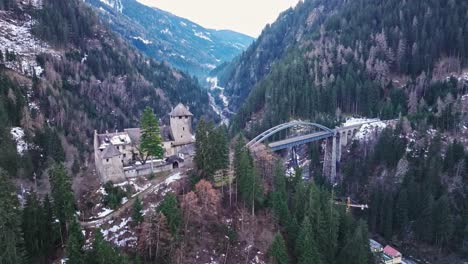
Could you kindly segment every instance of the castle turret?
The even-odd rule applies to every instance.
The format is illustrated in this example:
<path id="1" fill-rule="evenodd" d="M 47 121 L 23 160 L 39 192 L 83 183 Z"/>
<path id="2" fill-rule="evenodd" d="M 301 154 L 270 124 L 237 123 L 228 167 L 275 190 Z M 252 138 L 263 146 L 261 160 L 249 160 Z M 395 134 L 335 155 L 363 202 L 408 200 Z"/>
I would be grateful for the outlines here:
<path id="1" fill-rule="evenodd" d="M 192 127 L 192 119 L 193 115 L 181 102 L 170 112 L 170 120 L 171 132 L 174 139 L 174 145 L 176 146 L 181 145 L 188 144 L 193 142 Z"/>

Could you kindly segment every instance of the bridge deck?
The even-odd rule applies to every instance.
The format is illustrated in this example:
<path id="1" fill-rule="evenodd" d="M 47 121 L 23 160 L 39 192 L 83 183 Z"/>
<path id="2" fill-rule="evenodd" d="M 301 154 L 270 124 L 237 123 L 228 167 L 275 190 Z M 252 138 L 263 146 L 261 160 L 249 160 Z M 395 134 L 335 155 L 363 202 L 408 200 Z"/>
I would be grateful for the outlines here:
<path id="1" fill-rule="evenodd" d="M 319 132 L 311 134 L 300 136 L 295 137 L 278 141 L 268 144 L 269 147 L 274 151 L 275 151 L 295 146 L 315 141 L 333 136 L 333 133 L 326 131 L 321 131 L 323 132 Z"/>

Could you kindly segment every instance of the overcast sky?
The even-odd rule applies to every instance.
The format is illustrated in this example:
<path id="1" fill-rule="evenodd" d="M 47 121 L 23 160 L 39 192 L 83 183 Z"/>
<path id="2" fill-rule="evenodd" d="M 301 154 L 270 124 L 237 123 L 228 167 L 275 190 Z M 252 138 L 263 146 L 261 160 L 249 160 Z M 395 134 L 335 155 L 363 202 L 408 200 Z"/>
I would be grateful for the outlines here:
<path id="1" fill-rule="evenodd" d="M 172 13 L 178 16 L 186 18 L 205 27 L 215 29 L 231 29 L 255 37 L 259 35 L 266 24 L 274 22 L 280 13 L 290 7 L 296 5 L 299 0 L 137 0 L 140 2 L 150 6 L 153 6 Z"/>

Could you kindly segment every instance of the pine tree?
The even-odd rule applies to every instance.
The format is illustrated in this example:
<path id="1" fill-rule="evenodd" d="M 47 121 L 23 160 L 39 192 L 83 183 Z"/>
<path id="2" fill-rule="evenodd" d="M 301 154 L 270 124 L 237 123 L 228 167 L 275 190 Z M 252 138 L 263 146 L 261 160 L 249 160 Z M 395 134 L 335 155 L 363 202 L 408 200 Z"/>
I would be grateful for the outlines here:
<path id="1" fill-rule="evenodd" d="M 70 225 L 69 235 L 67 244 L 66 249 L 66 254 L 68 259 L 67 263 L 74 264 L 82 264 L 86 263 L 83 248 L 85 240 L 80 227 L 77 221 L 73 220 Z M 95 231 L 100 233 L 100 230 Z"/>
<path id="2" fill-rule="evenodd" d="M 43 215 L 42 219 L 43 221 L 41 230 L 44 241 L 44 250 L 43 254 L 47 256 L 54 248 L 58 244 L 59 234 L 59 226 L 55 220 L 53 212 L 53 206 L 50 200 L 48 195 L 46 195 L 43 201 L 42 210 Z"/>
<path id="3" fill-rule="evenodd" d="M 288 258 L 288 256 L 285 242 L 281 234 L 282 233 L 277 233 L 268 251 L 268 254 L 271 259 L 271 263 L 278 264 L 285 264 L 289 263 Z"/>
<path id="4" fill-rule="evenodd" d="M 400 231 L 400 232 L 404 231 L 407 226 L 408 222 L 408 212 L 409 208 L 408 201 L 408 197 L 407 190 L 402 188 L 398 196 L 398 198 L 396 204 L 396 222 Z"/>
<path id="5" fill-rule="evenodd" d="M 433 212 L 434 230 L 434 239 L 435 244 L 442 248 L 447 245 L 451 238 L 454 228 L 453 222 L 451 218 L 450 206 L 447 195 L 442 195 L 436 202 L 434 206 Z"/>
<path id="6" fill-rule="evenodd" d="M 365 222 L 359 221 L 356 227 L 352 233 L 353 235 L 347 238 L 339 254 L 337 261 L 338 264 L 343 264 L 347 263 L 354 264 L 365 264 L 370 263 L 369 259 L 371 255 L 368 242 L 369 240 L 367 230 L 367 226 Z"/>
<path id="7" fill-rule="evenodd" d="M 206 161 L 207 163 L 208 150 L 206 147 L 206 145 L 208 141 L 208 134 L 206 121 L 202 118 L 198 123 L 196 130 L 196 134 L 195 151 L 194 161 L 196 165 L 198 170 L 202 170 L 207 167 Z"/>
<path id="8" fill-rule="evenodd" d="M 177 236 L 178 233 L 182 222 L 182 214 L 180 209 L 179 206 L 176 195 L 174 193 L 170 193 L 166 195 L 164 199 L 159 206 L 158 205 L 157 211 L 163 213 L 167 220 L 167 223 L 171 231 L 173 236 Z"/>
<path id="9" fill-rule="evenodd" d="M 221 170 L 227 168 L 229 164 L 229 144 L 228 139 L 227 130 L 226 126 L 222 125 L 214 130 L 210 138 L 210 142 L 212 142 L 210 150 L 211 155 L 210 160 L 213 160 L 215 164 L 213 166 L 215 171 Z"/>
<path id="10" fill-rule="evenodd" d="M 93 264 L 118 264 L 125 263 L 125 259 L 119 253 L 109 242 L 105 241 L 100 229 L 97 229 L 95 233 L 94 239 L 92 245 L 92 250 L 88 254 L 86 263 Z"/>
<path id="11" fill-rule="evenodd" d="M 15 189 L 8 177 L 5 171 L 0 168 L 0 235 L 0 263 L 13 264 L 22 263 L 24 259 L 24 253 L 23 242 L 21 234 L 21 217 L 19 209 L 19 204 L 16 196 Z"/>
<path id="12" fill-rule="evenodd" d="M 229 161 L 229 146 L 227 136 L 227 129 L 224 125 L 214 129 L 214 124 L 211 122 L 207 122 L 202 119 L 199 123 L 196 130 L 195 155 L 194 160 L 197 168 L 204 178 L 211 178 L 216 172 L 227 168 Z"/>
<path id="13" fill-rule="evenodd" d="M 60 231 L 62 242 L 63 244 L 63 240 L 66 236 L 66 233 L 68 229 L 68 225 L 74 217 L 75 211 L 75 202 L 73 193 L 71 185 L 71 181 L 66 171 L 65 167 L 61 164 L 54 164 L 50 170 L 50 174 L 51 194 L 53 199 L 53 203 L 54 213 L 60 223 Z"/>
<path id="14" fill-rule="evenodd" d="M 25 243 L 25 247 L 27 254 L 29 258 L 32 262 L 36 262 L 44 253 L 45 241 L 44 234 L 42 231 L 44 227 L 43 225 L 44 221 L 43 216 L 44 218 L 43 210 L 35 192 L 31 191 L 27 198 L 22 214 L 22 226 L 23 236 Z"/>
<path id="15" fill-rule="evenodd" d="M 312 225 L 308 217 L 306 216 L 302 224 L 296 243 L 296 247 L 295 251 L 298 258 L 298 264 L 318 264 L 322 263 L 320 255 L 317 249 L 316 242 L 313 236 L 314 231 L 313 230 Z"/>
<path id="16" fill-rule="evenodd" d="M 140 120 L 141 137 L 139 150 L 141 155 L 141 160 L 144 164 L 150 156 L 154 158 L 161 159 L 164 154 L 164 150 L 162 146 L 162 142 L 159 125 L 158 121 L 156 116 L 151 108 L 147 106 L 144 110 Z"/>
<path id="17" fill-rule="evenodd" d="M 132 209 L 132 218 L 135 222 L 139 224 L 140 223 L 143 221 L 142 208 L 143 210 L 142 204 L 139 198 L 137 197 L 134 202 Z"/>
<path id="18" fill-rule="evenodd" d="M 239 190 L 240 195 L 244 202 L 250 206 L 252 210 L 252 215 L 254 215 L 256 205 L 258 206 L 263 203 L 263 189 L 261 180 L 256 173 L 253 165 L 253 161 L 251 155 L 247 149 L 243 148 L 238 155 L 237 167 L 235 171 L 236 179 L 238 180 Z"/>

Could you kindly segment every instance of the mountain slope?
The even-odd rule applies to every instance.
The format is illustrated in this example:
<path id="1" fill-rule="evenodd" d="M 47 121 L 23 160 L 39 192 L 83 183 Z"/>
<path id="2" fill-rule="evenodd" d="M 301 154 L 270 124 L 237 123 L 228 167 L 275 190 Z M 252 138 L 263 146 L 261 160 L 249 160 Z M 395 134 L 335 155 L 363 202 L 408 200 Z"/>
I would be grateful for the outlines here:
<path id="1" fill-rule="evenodd" d="M 308 120 L 333 127 L 349 116 L 367 116 L 400 121 L 394 128 L 386 128 L 379 137 L 377 128 L 365 133 L 372 138 L 366 141 L 357 137 L 343 150 L 338 173 L 337 196 L 352 197 L 369 203 L 369 212 L 355 215 L 367 216 L 370 229 L 377 237 L 383 237 L 386 243 L 400 245 L 405 256 L 412 255 L 437 263 L 463 263 L 467 256 L 468 204 L 467 174 L 468 92 L 468 2 L 460 0 L 445 1 L 357 0 L 310 0 L 300 4 L 296 8 L 286 11 L 271 27 L 267 27 L 257 41 L 240 57 L 214 71 L 225 88 L 225 94 L 231 96 L 231 105 L 240 106 L 230 126 L 233 132 L 241 131 L 250 138 L 275 125 L 295 119 Z M 311 159 L 319 163 L 318 170 L 310 174 L 320 182 L 321 168 L 319 154 L 311 154 Z M 312 153 L 320 153 L 320 145 L 316 143 L 314 151 L 313 145 L 303 145 Z"/>
<path id="2" fill-rule="evenodd" d="M 80 1 L 43 0 L 36 6 L 17 4 L 0 11 L 0 38 L 5 45 L 0 50 L 0 136 L 2 142 L 18 143 L 17 150 L 0 154 L 0 167 L 7 167 L 12 175 L 22 175 L 26 177 L 32 177 L 34 173 L 39 176 L 50 160 L 65 161 L 74 166 L 76 173 L 92 167 L 88 163 L 92 148 L 91 140 L 94 130 L 102 131 L 137 126 L 144 107 L 151 106 L 163 121 L 172 107 L 181 102 L 189 106 L 196 119 L 202 116 L 214 117 L 214 113 L 205 106 L 209 104 L 208 95 L 193 78 L 162 63 L 157 62 L 141 54 L 101 24 L 92 10 Z"/>
<path id="3" fill-rule="evenodd" d="M 418 1 L 406 2 L 391 0 L 377 2 L 365 0 L 355 1 L 335 0 L 331 1 L 309 0 L 283 13 L 275 23 L 265 29 L 262 34 L 245 53 L 221 69 L 217 69 L 220 85 L 226 88 L 225 94 L 231 97 L 231 105 L 235 108 L 243 104 L 246 97 L 250 95 L 233 124 L 244 127 L 254 113 L 266 113 L 264 127 L 295 117 L 312 119 L 323 113 L 333 116 L 338 113 L 357 114 L 392 118 L 401 111 L 404 115 L 408 110 L 407 100 L 411 96 L 420 98 L 431 81 L 447 78 L 452 73 L 459 76 L 468 59 L 467 37 L 468 25 L 460 21 L 466 21 L 467 2 L 461 1 L 452 1 L 441 3 L 437 1 Z M 432 97 L 429 104 L 435 104 Z"/>
<path id="4" fill-rule="evenodd" d="M 102 19 L 110 24 L 113 29 L 144 53 L 159 61 L 168 61 L 172 66 L 190 73 L 199 77 L 203 77 L 211 70 L 225 61 L 229 61 L 240 53 L 252 42 L 253 38 L 239 33 L 227 30 L 213 30 L 204 28 L 186 19 L 178 17 L 170 13 L 143 5 L 135 0 L 87 0 L 86 2 L 95 8 Z"/>

